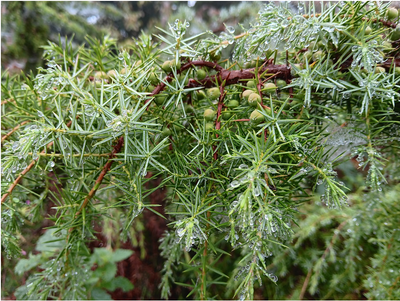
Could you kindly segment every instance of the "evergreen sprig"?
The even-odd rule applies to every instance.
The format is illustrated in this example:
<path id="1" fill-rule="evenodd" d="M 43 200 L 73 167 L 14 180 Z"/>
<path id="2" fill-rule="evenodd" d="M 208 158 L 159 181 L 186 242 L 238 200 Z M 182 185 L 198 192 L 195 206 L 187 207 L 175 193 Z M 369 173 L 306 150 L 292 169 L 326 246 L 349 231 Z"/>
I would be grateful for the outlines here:
<path id="1" fill-rule="evenodd" d="M 270 256 L 288 248 L 292 239 L 297 239 L 294 250 L 324 222 L 316 212 L 294 235 L 300 206 L 314 198 L 322 187 L 322 206 L 314 203 L 331 220 L 337 218 L 339 223 L 324 252 L 306 262 L 308 277 L 299 296 L 303 298 L 309 281 L 310 294 L 314 294 L 330 262 L 335 262 L 334 249 L 340 232 L 352 225 L 348 211 L 356 209 L 346 195 L 348 188 L 339 179 L 335 167 L 350 158 L 346 153 L 353 152 L 361 166 L 368 169 L 366 189 L 381 197 L 384 184 L 390 182 L 385 168 L 394 161 L 399 139 L 387 143 L 389 128 L 398 126 L 398 113 L 394 110 L 399 92 L 398 51 L 391 43 L 398 30 L 388 22 L 379 22 L 376 17 L 386 19 L 387 6 L 364 2 L 341 2 L 317 12 L 312 4 L 307 12 L 294 12 L 284 5 L 276 7 L 269 5 L 261 11 L 257 22 L 236 37 L 230 31 L 219 37 L 212 34 L 186 37 L 187 22 L 178 20 L 155 36 L 158 42 L 144 34 L 136 41 L 137 47 L 119 49 L 114 39 L 106 37 L 102 41 L 87 37 L 88 47 L 73 48 L 72 40 L 46 45 L 47 69 L 40 68 L 37 76 L 3 76 L 2 85 L 3 126 L 7 133 L 3 138 L 2 175 L 2 217 L 9 217 L 12 222 L 2 224 L 2 244 L 6 254 L 19 256 L 19 247 L 15 235 L 25 219 L 34 221 L 42 211 L 43 203 L 51 197 L 57 211 L 50 218 L 61 246 L 52 259 L 41 266 L 42 271 L 31 276 L 24 287 L 22 296 L 36 299 L 49 298 L 84 298 L 86 293 L 82 288 L 75 288 L 88 265 L 92 253 L 87 242 L 97 238 L 93 225 L 99 218 L 118 213 L 121 238 L 134 240 L 135 219 L 145 210 L 158 214 L 147 196 L 157 189 L 167 189 L 166 214 L 169 229 L 160 246 L 166 259 L 161 284 L 162 297 L 167 298 L 173 281 L 191 288 L 193 297 L 203 299 L 226 297 L 218 293 L 214 297 L 215 287 L 226 286 L 231 295 L 253 300 L 255 287 L 266 278 L 278 284 Z M 375 254 L 374 266 L 386 261 L 395 236 L 394 232 L 384 248 Z M 242 254 L 229 260 L 236 270 L 228 275 L 219 262 L 236 253 Z M 348 262 L 357 257 L 350 234 L 345 253 Z M 190 276 L 180 281 L 174 272 L 182 264 Z M 340 278 L 333 278 L 327 296 L 331 296 Z M 384 297 L 382 289 L 375 288 L 367 296 Z M 144 184 L 156 178 L 163 179 L 156 188 Z M 354 279 L 355 265 L 348 265 L 348 279 Z M 229 45 L 233 54 L 232 59 L 222 59 Z M 394 297 L 396 282 L 385 284 Z M 338 131 L 343 131 L 343 141 L 333 136 Z M 367 283 L 375 282 L 374 274 L 369 272 Z M 27 205 L 20 202 L 29 197 L 35 200 Z M 360 134 L 357 140 L 352 133 L 355 129 Z M 46 177 L 51 173 L 54 178 L 50 182 Z"/>

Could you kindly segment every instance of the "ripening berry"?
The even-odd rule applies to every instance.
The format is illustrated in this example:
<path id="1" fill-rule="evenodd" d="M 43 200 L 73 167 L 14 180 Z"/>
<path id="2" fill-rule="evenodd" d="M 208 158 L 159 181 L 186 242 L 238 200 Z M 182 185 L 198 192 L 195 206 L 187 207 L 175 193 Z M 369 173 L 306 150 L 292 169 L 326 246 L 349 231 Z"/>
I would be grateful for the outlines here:
<path id="1" fill-rule="evenodd" d="M 293 49 L 289 49 L 288 52 L 288 56 L 289 58 L 293 58 L 296 54 L 297 52 Z"/>
<path id="2" fill-rule="evenodd" d="M 204 91 L 202 90 L 201 90 L 197 92 L 197 98 L 198 100 L 202 100 L 202 99 L 206 98 L 206 95 Z"/>
<path id="3" fill-rule="evenodd" d="M 316 52 L 312 55 L 312 57 L 313 61 L 317 61 L 321 59 L 323 57 L 323 53 L 322 51 L 318 51 Z"/>
<path id="4" fill-rule="evenodd" d="M 261 102 L 261 98 L 259 94 L 257 93 L 253 93 L 249 95 L 248 100 L 249 105 L 253 107 L 257 107 L 258 103 L 259 103 Z"/>
<path id="5" fill-rule="evenodd" d="M 255 124 L 259 124 L 260 123 L 265 119 L 263 115 L 257 110 L 255 110 L 251 113 L 250 117 L 250 121 Z"/>
<path id="6" fill-rule="evenodd" d="M 396 75 L 400 75 L 400 67 L 395 67 L 395 73 Z"/>
<path id="7" fill-rule="evenodd" d="M 235 108 L 239 106 L 239 102 L 237 100 L 233 99 L 234 100 L 230 100 L 227 105 L 228 108 Z"/>
<path id="8" fill-rule="evenodd" d="M 186 74 L 184 73 L 180 73 L 178 78 L 179 82 L 181 82 L 185 80 L 186 76 Z M 187 84 L 187 81 L 186 82 Z"/>
<path id="9" fill-rule="evenodd" d="M 279 79 L 276 81 L 276 86 L 280 89 L 286 86 L 287 84 L 285 80 Z"/>
<path id="10" fill-rule="evenodd" d="M 398 10 L 395 8 L 393 7 L 391 7 L 387 10 L 386 15 L 388 19 L 389 20 L 393 20 L 397 18 L 398 18 Z"/>
<path id="11" fill-rule="evenodd" d="M 218 89 L 220 88 L 214 87 L 216 88 L 211 88 L 207 90 L 207 94 L 208 96 L 211 100 L 215 100 L 218 99 L 221 94 L 220 90 Z"/>
<path id="12" fill-rule="evenodd" d="M 153 85 L 149 85 L 146 89 L 147 92 L 151 92 L 154 91 L 155 87 Z"/>
<path id="13" fill-rule="evenodd" d="M 242 94 L 242 98 L 246 99 L 248 98 L 250 94 L 254 93 L 254 91 L 252 90 L 245 90 Z"/>
<path id="14" fill-rule="evenodd" d="M 171 67 L 176 67 L 174 68 L 179 69 L 181 66 L 181 61 L 180 63 L 179 59 L 177 63 L 175 59 L 174 59 L 170 61 Z"/>
<path id="15" fill-rule="evenodd" d="M 115 79 L 117 75 L 117 74 L 115 70 L 110 70 L 107 72 L 107 76 L 111 78 L 111 79 Z"/>
<path id="16" fill-rule="evenodd" d="M 386 71 L 384 67 L 379 67 L 379 66 L 375 68 L 375 73 L 385 73 Z"/>
<path id="17" fill-rule="evenodd" d="M 164 102 L 166 97 L 163 95 L 156 95 L 154 100 L 157 105 L 162 105 Z"/>
<path id="18" fill-rule="evenodd" d="M 212 109 L 206 109 L 204 112 L 204 119 L 208 121 L 212 121 L 215 117 L 216 112 Z"/>
<path id="19" fill-rule="evenodd" d="M 210 122 L 208 122 L 207 124 L 206 122 L 205 129 L 207 132 L 208 132 L 213 130 L 214 128 L 214 123 Z"/>
<path id="20" fill-rule="evenodd" d="M 244 64 L 244 68 L 248 69 L 251 68 L 252 68 L 252 63 L 251 62 L 247 62 Z"/>
<path id="21" fill-rule="evenodd" d="M 168 128 L 164 128 L 161 133 L 162 138 L 163 137 L 167 137 L 171 135 L 172 133 L 170 129 Z"/>
<path id="22" fill-rule="evenodd" d="M 275 84 L 271 83 L 267 83 L 264 85 L 264 89 L 262 89 L 268 91 L 266 92 L 270 94 L 275 92 L 277 88 L 277 86 Z"/>
<path id="23" fill-rule="evenodd" d="M 232 114 L 231 112 L 225 111 L 223 112 L 222 113 L 222 119 L 225 120 L 229 120 L 231 118 Z"/>
<path id="24" fill-rule="evenodd" d="M 94 80 L 96 87 L 101 87 L 102 85 L 102 80 L 96 79 L 95 78 L 95 82 Z"/>
<path id="25" fill-rule="evenodd" d="M 366 35 L 367 35 L 371 34 L 372 30 L 373 29 L 369 26 L 368 25 L 365 29 L 365 31 L 364 31 Z"/>
<path id="26" fill-rule="evenodd" d="M 400 39 L 400 24 L 398 24 L 394 30 L 392 32 L 390 36 L 390 38 L 392 41 L 396 41 L 396 40 Z"/>
<path id="27" fill-rule="evenodd" d="M 168 61 L 168 60 L 164 62 L 161 68 L 165 71 L 163 72 L 170 73 L 172 70 L 172 66 L 171 61 Z"/>
<path id="28" fill-rule="evenodd" d="M 304 52 L 303 56 L 308 60 L 311 58 L 312 58 L 313 54 L 309 49 L 308 51 Z"/>
<path id="29" fill-rule="evenodd" d="M 218 54 L 214 52 L 211 52 L 210 55 L 211 60 L 214 61 L 219 61 L 221 58 L 221 54 L 218 53 Z"/>
<path id="30" fill-rule="evenodd" d="M 202 80 L 206 77 L 206 73 L 203 69 L 199 69 L 198 71 L 197 69 L 196 76 L 198 80 Z"/>
<path id="31" fill-rule="evenodd" d="M 253 80 L 249 80 L 247 83 L 247 87 L 252 88 L 256 88 L 256 84 Z"/>
<path id="32" fill-rule="evenodd" d="M 122 70 L 121 68 L 120 74 L 125 74 L 129 72 L 129 69 L 123 68 Z"/>
<path id="33" fill-rule="evenodd" d="M 273 90 L 271 89 L 276 90 L 277 88 L 277 86 L 273 83 L 267 83 L 264 85 L 264 89 L 269 89 Z"/>
<path id="34" fill-rule="evenodd" d="M 390 42 L 386 41 L 384 41 L 382 45 L 384 47 L 383 51 L 386 52 L 391 52 L 389 51 L 393 50 L 392 44 Z"/>
<path id="35" fill-rule="evenodd" d="M 94 78 L 97 79 L 107 79 L 108 77 L 106 73 L 102 71 L 97 71 L 96 73 L 95 71 Z"/>
<path id="36" fill-rule="evenodd" d="M 155 85 L 158 84 L 158 79 L 155 73 L 153 72 L 151 72 L 149 78 L 149 82 L 150 80 L 151 84 Z"/>
<path id="37" fill-rule="evenodd" d="M 262 64 L 262 63 L 260 59 L 253 59 L 251 62 L 251 67 L 255 68 L 256 67 L 258 66 L 259 68 Z"/>
<path id="38" fill-rule="evenodd" d="M 279 96 L 279 99 L 284 101 L 288 98 L 290 97 L 289 93 L 285 92 L 281 92 Z"/>
<path id="39" fill-rule="evenodd" d="M 190 114 L 194 112 L 195 111 L 192 105 L 187 104 L 186 103 L 184 107 L 186 114 Z"/>

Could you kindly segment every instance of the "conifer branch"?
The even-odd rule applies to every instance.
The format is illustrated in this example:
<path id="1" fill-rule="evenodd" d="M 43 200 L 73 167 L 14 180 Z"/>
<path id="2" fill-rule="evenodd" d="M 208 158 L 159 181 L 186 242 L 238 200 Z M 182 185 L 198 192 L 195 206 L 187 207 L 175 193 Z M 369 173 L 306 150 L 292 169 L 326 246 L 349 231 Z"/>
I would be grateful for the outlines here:
<path id="1" fill-rule="evenodd" d="M 1 138 L 1 143 L 2 143 L 10 136 L 22 126 L 30 122 L 31 121 L 25 121 L 20 124 L 19 124 Z"/>
<path id="2" fill-rule="evenodd" d="M 303 300 L 304 295 L 306 291 L 310 278 L 312 274 L 312 268 L 310 268 L 307 274 L 306 278 L 304 282 L 299 296 L 299 300 Z"/>
<path id="3" fill-rule="evenodd" d="M 1 105 L 3 105 L 9 102 L 15 102 L 15 99 L 13 98 L 8 98 L 10 99 L 6 99 L 1 102 Z"/>
<path id="4" fill-rule="evenodd" d="M 35 165 L 39 158 L 38 158 L 34 160 L 20 173 L 20 174 L 14 181 L 7 191 L 2 197 L 1 199 L 1 203 L 3 203 L 6 199 L 12 192 L 22 179 L 32 168 Z M 41 153 L 42 154 L 44 154 L 48 148 L 49 149 L 54 143 L 54 141 L 51 141 Z M 72 120 L 67 123 L 67 127 L 70 127 L 72 124 Z"/>
<path id="5" fill-rule="evenodd" d="M 88 203 L 94 196 L 96 192 L 100 186 L 105 176 L 110 169 L 114 161 L 115 154 L 119 153 L 123 145 L 124 141 L 124 136 L 121 136 L 118 141 L 118 142 L 113 149 L 112 153 L 110 154 L 108 162 L 105 164 L 100 174 L 95 183 L 95 184 L 89 193 L 85 198 L 78 211 L 76 212 L 75 217 L 76 218 L 81 214 L 82 210 L 86 207 Z"/>

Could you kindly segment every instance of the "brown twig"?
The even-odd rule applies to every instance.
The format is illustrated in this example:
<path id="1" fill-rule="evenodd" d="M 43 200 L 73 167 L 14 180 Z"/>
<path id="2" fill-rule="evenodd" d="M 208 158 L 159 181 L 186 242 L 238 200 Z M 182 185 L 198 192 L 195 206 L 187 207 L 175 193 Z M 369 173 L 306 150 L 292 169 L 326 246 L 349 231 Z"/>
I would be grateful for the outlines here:
<path id="1" fill-rule="evenodd" d="M 236 122 L 248 122 L 251 120 L 249 119 L 237 119 L 232 121 Z"/>
<path id="2" fill-rule="evenodd" d="M 244 69 L 240 70 L 227 70 L 216 63 L 202 60 L 200 61 L 192 61 L 184 64 L 177 72 L 177 75 L 193 66 L 199 66 L 211 68 L 217 70 L 218 74 L 212 76 L 208 76 L 204 79 L 200 81 L 196 79 L 189 79 L 187 86 L 184 88 L 202 87 L 207 88 L 224 83 L 224 86 L 236 84 L 243 80 L 253 79 L 255 75 L 255 68 Z M 288 69 L 286 65 L 274 65 L 268 62 L 270 64 L 264 64 L 262 68 L 258 68 L 261 74 L 273 74 L 272 77 L 281 78 L 291 78 L 290 69 Z M 163 82 L 157 85 L 153 91 L 148 95 L 151 97 L 158 94 L 165 89 L 166 85 L 165 82 L 170 82 L 175 76 L 171 73 L 165 77 Z M 147 99 L 144 104 L 147 104 L 151 99 Z"/>
<path id="3" fill-rule="evenodd" d="M 184 88 L 191 88 L 200 87 L 209 88 L 224 83 L 224 86 L 232 85 L 244 80 L 254 79 L 256 68 L 243 69 L 239 70 L 229 70 L 225 69 L 216 63 L 201 60 L 199 61 L 193 61 L 185 63 L 177 72 L 177 75 L 193 66 L 199 66 L 211 68 L 217 70 L 218 74 L 210 76 L 206 76 L 206 78 L 200 81 L 196 79 L 189 79 L 188 83 Z M 273 64 L 270 60 L 263 64 L 262 68 L 259 68 L 259 74 L 273 74 L 267 80 L 271 78 L 282 79 L 289 83 L 292 77 L 290 68 L 288 68 L 287 64 L 277 65 Z M 165 89 L 166 85 L 164 82 L 169 82 L 175 77 L 172 72 L 165 77 L 163 82 L 157 85 L 155 89 L 148 95 L 151 97 L 158 94 Z M 400 59 L 389 59 L 380 65 L 386 68 L 390 68 L 394 62 L 394 66 L 400 66 Z M 351 66 L 352 60 L 350 59 L 341 65 L 341 70 L 347 69 Z M 293 95 L 293 90 L 291 87 L 289 91 L 291 99 Z M 147 99 L 144 104 L 147 104 L 151 99 Z"/>
<path id="4" fill-rule="evenodd" d="M 194 79 L 190 79 L 187 86 L 185 88 L 203 87 L 207 88 L 212 87 L 225 81 L 225 86 L 239 83 L 240 81 L 252 79 L 255 77 L 255 68 L 248 68 L 250 69 L 234 70 L 229 70 L 222 69 L 217 75 L 211 76 L 207 76 L 204 80 L 200 81 Z M 278 65 L 268 64 L 263 67 L 258 69 L 261 74 L 274 74 L 278 78 L 284 79 L 287 77 L 291 77 L 290 72 L 286 65 Z"/>
<path id="5" fill-rule="evenodd" d="M 307 275 L 302 287 L 301 292 L 299 296 L 299 300 L 302 300 L 306 291 L 306 289 L 308 285 L 312 272 L 312 268 L 310 268 Z"/>
<path id="6" fill-rule="evenodd" d="M 38 159 L 34 160 L 26 167 L 12 184 L 7 191 L 8 192 L 4 194 L 1 199 L 1 202 L 2 204 L 11 193 L 25 175 L 27 173 L 28 173 L 35 164 L 37 160 Z M 52 141 L 47 147 L 50 147 L 53 143 Z M 44 152 L 45 152 L 45 150 L 41 151 Z"/>
<path id="7" fill-rule="evenodd" d="M 177 74 L 179 74 L 193 66 L 199 66 L 206 67 L 217 70 L 218 71 L 224 70 L 221 66 L 216 63 L 202 60 L 200 61 L 191 61 L 184 64 L 181 68 L 177 70 Z M 151 97 L 158 94 L 165 89 L 166 85 L 163 81 L 161 83 L 157 85 L 153 91 L 151 92 L 149 96 Z M 169 82 L 173 80 L 174 76 L 172 72 L 171 71 L 164 79 L 164 81 Z M 150 100 L 150 99 L 146 99 L 145 104 L 147 104 Z M 196 81 L 195 79 L 191 79 L 191 80 Z"/>
<path id="8" fill-rule="evenodd" d="M 36 163 L 38 159 L 35 159 L 26 167 L 14 181 L 7 191 L 2 197 L 1 199 L 1 203 L 3 203 L 6 199 L 12 192 L 19 183 L 24 176 L 29 172 Z M 51 141 L 46 147 L 41 153 L 41 154 L 46 152 L 46 150 L 50 148 L 54 143 L 54 141 Z M 72 120 L 68 122 L 67 127 L 70 127 L 72 124 Z"/>
<path id="9" fill-rule="evenodd" d="M 1 105 L 3 105 L 9 102 L 13 102 L 16 100 L 12 98 L 8 98 L 10 99 L 6 99 L 1 102 Z"/>
<path id="10" fill-rule="evenodd" d="M 95 194 L 102 182 L 105 176 L 111 167 L 114 161 L 113 159 L 117 153 L 119 153 L 123 145 L 124 141 L 124 136 L 121 136 L 118 141 L 118 142 L 111 153 L 108 161 L 104 166 L 102 171 L 96 181 L 95 184 L 89 193 L 84 200 L 80 207 L 78 211 L 76 212 L 75 217 L 76 218 L 80 215 L 82 211 L 87 205 L 89 201 L 93 198 Z"/>
<path id="11" fill-rule="evenodd" d="M 1 143 L 2 143 L 10 136 L 22 126 L 30 122 L 31 121 L 25 121 L 15 127 L 9 132 L 2 137 L 1 139 Z"/>

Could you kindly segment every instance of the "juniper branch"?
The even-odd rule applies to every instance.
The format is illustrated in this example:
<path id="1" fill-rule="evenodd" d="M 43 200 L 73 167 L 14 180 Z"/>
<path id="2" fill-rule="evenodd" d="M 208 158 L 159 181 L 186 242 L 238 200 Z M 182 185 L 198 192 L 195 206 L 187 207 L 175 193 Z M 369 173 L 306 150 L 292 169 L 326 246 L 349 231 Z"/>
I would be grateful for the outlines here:
<path id="1" fill-rule="evenodd" d="M 101 173 L 100 174 L 95 183 L 95 184 L 89 193 L 86 197 L 81 205 L 75 215 L 75 219 L 76 218 L 80 215 L 82 211 L 87 205 L 89 201 L 93 198 L 95 194 L 102 182 L 105 176 L 110 169 L 114 161 L 115 154 L 119 153 L 123 145 L 124 141 L 124 136 L 121 136 L 118 141 L 118 142 L 113 149 L 112 153 L 111 153 L 108 161 L 104 166 Z"/>
<path id="2" fill-rule="evenodd" d="M 2 143 L 22 126 L 30 122 L 31 121 L 25 121 L 20 124 L 19 124 L 1 138 L 1 143 Z"/>
<path id="3" fill-rule="evenodd" d="M 37 162 L 39 158 L 38 158 L 34 160 L 20 173 L 20 174 L 14 181 L 7 191 L 2 197 L 1 199 L 1 203 L 3 203 L 6 199 L 12 192 L 19 183 L 24 176 L 29 172 L 36 163 Z M 49 149 L 54 143 L 54 141 L 51 141 L 41 153 L 42 154 L 44 154 L 48 148 Z M 67 123 L 67 127 L 70 127 L 72 124 L 72 120 Z"/>

